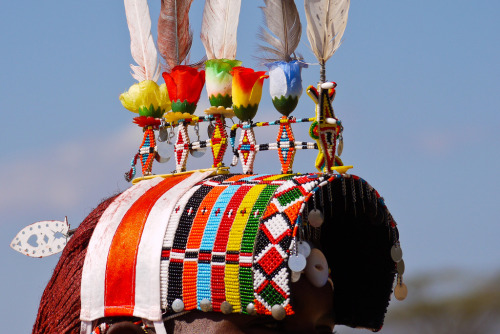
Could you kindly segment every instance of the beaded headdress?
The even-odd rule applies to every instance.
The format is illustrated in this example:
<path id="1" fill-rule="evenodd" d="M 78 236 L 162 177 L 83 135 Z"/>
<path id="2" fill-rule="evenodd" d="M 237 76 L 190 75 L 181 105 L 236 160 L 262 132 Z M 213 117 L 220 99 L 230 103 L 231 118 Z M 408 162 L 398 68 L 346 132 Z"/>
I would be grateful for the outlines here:
<path id="1" fill-rule="evenodd" d="M 397 227 L 382 198 L 364 179 L 346 172 L 354 166 L 345 166 L 340 158 L 343 148 L 343 126 L 332 107 L 338 84 L 325 80 L 325 64 L 339 46 L 347 21 L 350 1 L 305 1 L 308 39 L 321 67 L 320 83 L 306 90 L 316 108 L 313 116 L 299 119 L 292 116 L 302 92 L 301 71 L 308 65 L 295 54 L 302 30 L 295 2 L 266 0 L 263 9 L 266 26 L 262 31 L 262 58 L 269 72 L 242 67 L 236 57 L 236 33 L 241 0 L 206 0 L 201 35 L 209 59 L 203 64 L 183 65 L 193 41 L 189 26 L 188 14 L 192 0 L 163 0 L 158 27 L 158 51 L 150 31 L 151 23 L 147 0 L 124 0 L 131 39 L 132 56 L 138 65 L 131 65 L 136 83 L 119 97 L 124 107 L 139 114 L 133 121 L 143 129 L 143 139 L 124 178 L 134 184 L 114 199 L 100 216 L 87 248 L 81 276 L 81 333 L 104 333 L 116 317 L 141 318 L 145 326 L 154 326 L 157 334 L 165 333 L 163 322 L 174 315 L 192 311 L 270 315 L 279 321 L 294 313 L 294 297 L 291 292 L 291 285 L 303 276 L 315 287 L 333 286 L 335 323 L 377 330 L 381 329 L 393 287 L 398 300 L 406 297 L 406 287 L 402 281 L 404 266 Z M 56 247 L 48 243 L 33 247 L 26 243 L 29 234 L 19 232 L 11 246 L 26 255 L 40 257 L 55 253 L 64 247 L 66 240 Z M 282 117 L 274 121 L 255 121 L 265 79 L 269 79 L 272 102 Z M 277 151 L 282 170 L 266 174 L 253 174 L 257 153 L 270 150 Z M 315 173 L 292 173 L 294 159 L 299 150 L 318 150 Z M 202 154 L 208 148 L 212 149 L 212 165 L 200 170 L 188 170 L 188 157 Z M 49 228 L 68 236 L 72 233 L 67 222 L 37 222 L 42 235 Z M 153 174 L 153 161 L 166 162 L 173 156 L 176 170 L 168 174 Z M 194 114 L 205 82 L 211 107 L 198 116 Z M 276 142 L 257 143 L 256 131 L 269 131 L 278 126 Z M 310 122 L 308 133 L 312 140 L 300 141 L 291 127 Z M 171 156 L 160 156 L 156 141 L 172 143 L 176 137 Z M 232 152 L 231 167 L 242 164 L 242 174 L 235 174 L 226 163 L 226 151 Z M 164 84 L 157 85 L 161 70 L 157 51 L 165 59 Z M 208 132 L 208 139 L 200 139 L 200 128 L 205 122 Z M 188 130 L 192 126 L 198 138 L 191 140 Z M 240 120 L 229 127 L 227 119 L 234 117 Z M 141 165 L 142 176 L 136 177 L 138 160 Z"/>

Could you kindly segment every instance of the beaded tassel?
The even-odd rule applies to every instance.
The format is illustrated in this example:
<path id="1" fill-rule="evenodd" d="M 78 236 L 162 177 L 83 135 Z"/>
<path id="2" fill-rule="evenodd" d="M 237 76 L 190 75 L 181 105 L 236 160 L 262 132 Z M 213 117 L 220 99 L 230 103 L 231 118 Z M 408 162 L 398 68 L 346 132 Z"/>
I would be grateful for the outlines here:
<path id="1" fill-rule="evenodd" d="M 211 139 L 211 143 L 213 159 L 213 163 L 212 167 L 223 167 L 223 158 L 228 144 L 227 139 L 227 133 L 225 129 L 225 117 L 219 114 L 215 114 L 215 128 L 212 134 Z"/>
<path id="2" fill-rule="evenodd" d="M 281 165 L 281 172 L 284 174 L 292 173 L 293 162 L 296 151 L 294 145 L 290 145 L 290 143 L 294 143 L 295 141 L 292 129 L 287 117 L 283 115 L 280 121 L 280 126 L 277 141 L 279 144 L 278 152 Z"/>
<path id="3" fill-rule="evenodd" d="M 187 126 L 184 122 L 180 122 L 178 126 L 178 130 L 177 139 L 176 143 L 174 147 L 174 154 L 176 162 L 176 172 L 182 172 L 186 170 L 187 159 L 188 155 L 190 142 Z"/>
<path id="4" fill-rule="evenodd" d="M 152 170 L 153 160 L 157 154 L 157 149 L 154 132 L 152 126 L 145 126 L 144 129 L 144 134 L 142 143 L 139 152 L 141 158 L 140 160 L 142 168 L 142 172 L 143 176 L 151 175 Z"/>
<path id="5" fill-rule="evenodd" d="M 256 154 L 256 147 L 257 143 L 256 142 L 253 128 L 249 126 L 247 122 L 243 122 L 243 130 L 240 138 L 240 142 L 238 148 L 238 152 L 242 163 L 243 173 L 246 174 L 253 174 L 253 167 Z"/>

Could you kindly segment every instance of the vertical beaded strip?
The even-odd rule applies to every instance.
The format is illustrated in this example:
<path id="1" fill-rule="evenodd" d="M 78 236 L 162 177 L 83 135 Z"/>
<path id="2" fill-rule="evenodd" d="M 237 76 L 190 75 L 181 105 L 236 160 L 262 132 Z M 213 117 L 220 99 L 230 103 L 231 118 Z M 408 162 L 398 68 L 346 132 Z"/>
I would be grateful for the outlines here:
<path id="1" fill-rule="evenodd" d="M 170 217 L 166 232 L 164 238 L 162 250 L 162 256 L 160 276 L 161 304 L 163 309 L 168 309 L 172 304 L 173 299 L 169 298 L 174 294 L 173 291 L 179 290 L 179 295 L 182 290 L 182 285 L 179 280 L 179 276 L 175 272 L 179 265 L 182 267 L 185 254 L 184 248 L 177 247 L 173 247 L 174 238 L 179 238 L 178 235 L 181 234 L 177 231 L 182 216 L 185 215 L 187 205 L 188 207 L 188 202 L 191 202 L 189 207 L 192 208 L 192 199 L 197 197 L 193 195 L 200 193 L 200 185 L 197 185 L 184 194 L 177 203 Z M 192 209 L 187 211 L 192 213 Z M 167 296 L 169 297 L 167 302 Z"/>
<path id="2" fill-rule="evenodd" d="M 213 159 L 213 163 L 212 167 L 223 167 L 223 161 L 224 155 L 228 145 L 227 133 L 225 129 L 225 123 L 224 116 L 215 113 L 215 128 L 212 134 L 211 139 L 211 144 Z"/>
<path id="3" fill-rule="evenodd" d="M 253 266 L 253 281 L 255 293 L 255 308 L 259 314 L 271 314 L 271 308 L 275 305 L 281 305 L 285 310 L 287 314 L 294 314 L 290 304 L 289 275 L 287 263 L 292 236 L 292 230 L 299 214 L 302 203 L 306 197 L 320 181 L 317 175 L 309 175 L 297 176 L 281 185 L 276 191 L 262 218 L 255 243 Z"/>
<path id="4" fill-rule="evenodd" d="M 233 312 L 239 313 L 241 312 L 240 289 L 239 279 L 240 255 L 240 248 L 244 230 L 248 220 L 252 212 L 252 209 L 259 196 L 266 187 L 268 185 L 260 184 L 252 187 L 246 195 L 237 210 L 233 224 L 228 239 L 226 254 L 225 279 L 225 289 L 226 299 L 233 307 Z"/>
<path id="5" fill-rule="evenodd" d="M 196 216 L 192 224 L 191 230 L 188 238 L 185 256 L 182 280 L 183 284 L 183 298 L 185 310 L 191 310 L 197 308 L 197 277 L 200 245 L 206 224 L 210 215 L 211 209 L 219 196 L 223 192 L 227 186 L 215 186 L 206 196 L 201 203 Z"/>
<path id="6" fill-rule="evenodd" d="M 253 167 L 256 154 L 256 142 L 253 128 L 247 122 L 243 122 L 243 126 L 239 144 L 238 148 L 238 152 L 241 161 L 244 174 L 253 174 Z"/>
<path id="7" fill-rule="evenodd" d="M 281 171 L 284 175 L 292 172 L 294 158 L 296 151 L 295 146 L 290 144 L 295 142 L 295 141 L 291 126 L 286 116 L 283 116 L 280 121 L 280 126 L 278 135 L 277 139 L 278 147 L 278 152 L 281 165 Z"/>
<path id="8" fill-rule="evenodd" d="M 174 146 L 174 153 L 176 164 L 176 172 L 182 172 L 186 170 L 186 167 L 190 141 L 186 122 L 180 122 L 178 126 L 178 131 L 177 138 L 176 142 Z"/>
<path id="9" fill-rule="evenodd" d="M 142 172 L 143 176 L 150 175 L 152 170 L 153 160 L 157 153 L 157 149 L 153 127 L 151 126 L 147 126 L 143 128 L 144 133 L 143 140 L 140 147 L 139 152 L 141 158 L 140 160 L 142 168 Z"/>
<path id="10" fill-rule="evenodd" d="M 253 185 L 249 184 L 244 184 L 242 185 L 235 185 L 238 189 L 231 198 L 226 207 L 216 235 L 213 247 L 212 258 L 211 286 L 212 302 L 213 311 L 220 311 L 220 306 L 222 302 L 226 301 L 225 286 L 225 269 L 227 260 L 232 261 L 238 254 L 233 254 L 227 258 L 226 252 L 229 235 L 231 229 L 236 216 L 238 215 L 238 210 L 243 200 Z M 228 283 L 234 285 L 234 281 Z"/>
<path id="11" fill-rule="evenodd" d="M 212 300 L 211 287 L 211 268 L 212 252 L 218 228 L 224 215 L 225 208 L 227 207 L 232 196 L 238 190 L 239 186 L 234 185 L 230 185 L 220 194 L 211 211 L 210 216 L 206 225 L 200 247 L 198 270 L 197 277 L 198 275 L 197 294 L 198 302 L 204 299 Z"/>
<path id="12" fill-rule="evenodd" d="M 252 267 L 255 240 L 259 224 L 259 220 L 277 188 L 279 187 L 279 184 L 273 184 L 273 181 L 280 179 L 285 179 L 290 176 L 284 175 L 277 175 L 266 178 L 267 183 L 263 188 L 249 213 L 248 220 L 242 235 L 239 258 L 239 289 L 241 304 L 241 312 L 246 314 L 248 304 L 254 302 L 254 293 Z"/>

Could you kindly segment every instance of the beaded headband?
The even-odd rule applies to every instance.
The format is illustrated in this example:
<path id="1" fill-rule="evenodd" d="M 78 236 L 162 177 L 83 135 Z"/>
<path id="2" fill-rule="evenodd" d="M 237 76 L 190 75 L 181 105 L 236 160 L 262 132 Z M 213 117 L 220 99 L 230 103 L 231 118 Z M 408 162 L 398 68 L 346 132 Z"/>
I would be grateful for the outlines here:
<path id="1" fill-rule="evenodd" d="M 89 322 L 102 318 L 118 316 L 132 316 L 151 320 L 159 326 L 163 318 L 181 312 L 194 310 L 257 315 L 271 315 L 279 320 L 294 313 L 289 284 L 305 274 L 313 285 L 320 286 L 327 284 L 329 266 L 333 283 L 337 323 L 364 327 L 376 330 L 381 328 L 396 272 L 396 263 L 391 257 L 391 247 L 398 244 L 398 235 L 395 223 L 377 192 L 365 181 L 353 175 L 295 174 L 261 175 L 228 174 L 205 178 L 209 172 L 170 177 L 161 181 L 157 178 L 141 182 L 118 197 L 103 215 L 90 242 L 83 271 L 82 288 L 82 320 Z M 365 295 L 356 296 L 356 275 L 365 273 L 362 265 L 366 260 L 375 265 L 375 283 L 365 283 Z M 159 231 L 165 231 L 161 244 L 161 256 L 157 265 L 151 264 L 150 257 L 140 257 L 144 248 L 152 248 L 154 241 L 148 234 L 148 230 L 157 235 Z M 361 241 L 376 233 L 379 237 L 369 243 L 369 251 L 348 249 L 352 259 L 344 255 L 349 247 L 343 236 L 354 233 Z M 144 295 L 155 295 L 154 283 L 150 278 L 159 275 L 159 300 L 138 298 L 138 289 Z M 312 272 L 307 266 L 310 261 L 326 261 L 323 272 Z M 356 298 L 369 305 L 370 313 L 365 315 L 365 308 L 344 307 L 356 303 Z M 148 227 L 157 222 L 164 222 L 152 230 Z M 107 230 L 107 238 L 103 239 L 100 230 Z M 103 281 L 104 289 L 100 288 L 99 281 Z"/>

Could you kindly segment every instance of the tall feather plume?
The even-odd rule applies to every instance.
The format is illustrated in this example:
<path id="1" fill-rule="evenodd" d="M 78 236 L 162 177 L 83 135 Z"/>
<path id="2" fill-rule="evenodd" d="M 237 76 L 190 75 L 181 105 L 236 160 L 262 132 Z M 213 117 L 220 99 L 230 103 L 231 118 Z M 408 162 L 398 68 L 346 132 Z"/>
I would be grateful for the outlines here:
<path id="1" fill-rule="evenodd" d="M 181 64 L 187 57 L 191 47 L 193 39 L 193 35 L 189 25 L 189 11 L 193 0 L 162 0 L 160 15 L 158 23 L 158 48 L 161 55 L 166 60 L 167 66 L 171 69 L 176 66 Z"/>
<path id="2" fill-rule="evenodd" d="M 296 49 L 299 43 L 302 31 L 299 14 L 296 6 L 293 0 L 264 0 L 266 6 L 261 8 L 264 14 L 264 19 L 267 30 L 261 27 L 259 36 L 261 40 L 270 46 L 259 45 L 259 49 L 266 55 L 260 58 L 266 62 L 271 62 L 280 60 L 287 61 L 293 60 L 291 56 Z"/>
<path id="3" fill-rule="evenodd" d="M 128 27 L 130 32 L 131 42 L 131 53 L 133 58 L 138 65 L 130 65 L 133 72 L 131 73 L 134 78 L 139 81 L 150 80 L 157 82 L 160 73 L 160 69 L 157 50 L 151 32 L 151 20 L 147 0 L 124 0 L 125 9 Z"/>
<path id="4" fill-rule="evenodd" d="M 206 0 L 203 14 L 203 18 L 201 32 L 201 39 L 205 47 L 208 59 L 235 59 L 237 46 L 237 29 L 239 20 L 239 16 L 241 4 L 241 0 Z"/>
<path id="5" fill-rule="evenodd" d="M 324 69 L 326 61 L 332 56 L 341 44 L 341 40 L 346 28 L 350 3 L 350 0 L 304 0 L 307 23 L 307 35 L 312 49 L 321 66 L 321 81 L 325 82 L 325 71 Z"/>

